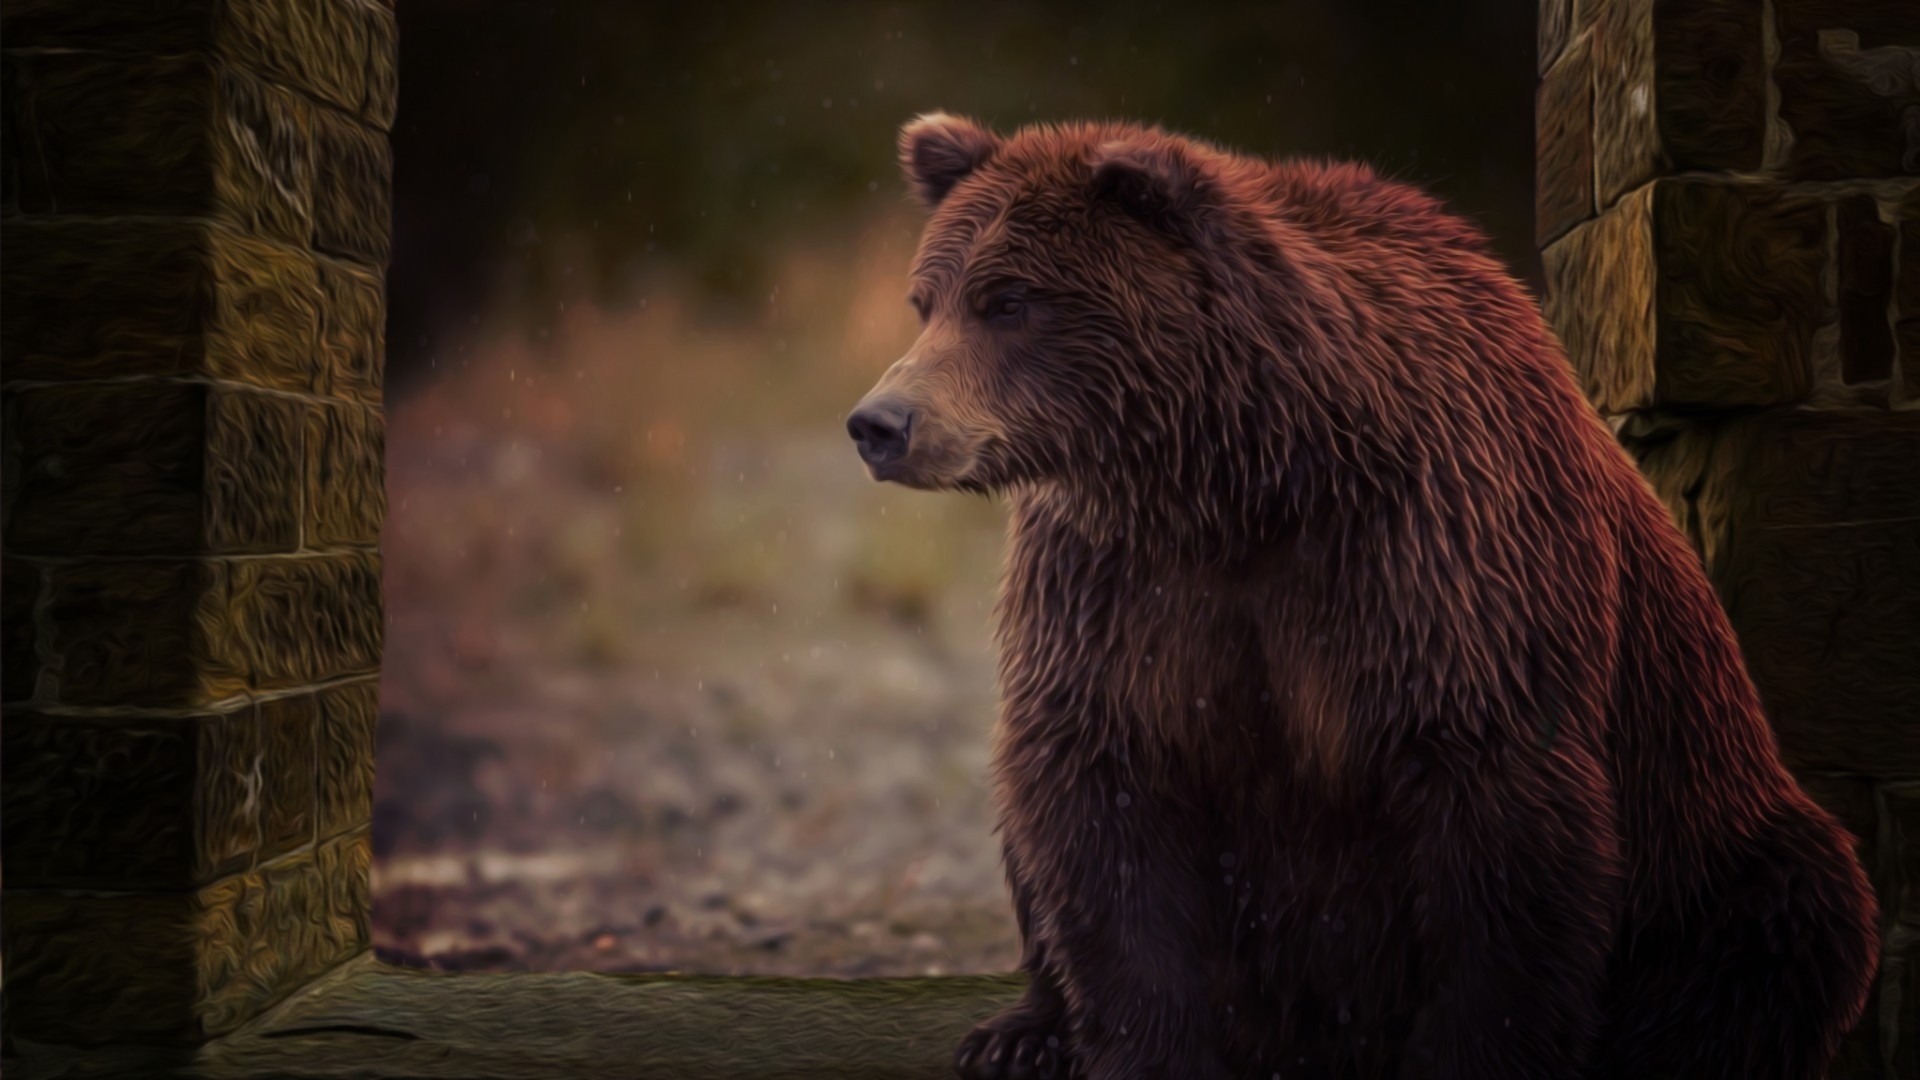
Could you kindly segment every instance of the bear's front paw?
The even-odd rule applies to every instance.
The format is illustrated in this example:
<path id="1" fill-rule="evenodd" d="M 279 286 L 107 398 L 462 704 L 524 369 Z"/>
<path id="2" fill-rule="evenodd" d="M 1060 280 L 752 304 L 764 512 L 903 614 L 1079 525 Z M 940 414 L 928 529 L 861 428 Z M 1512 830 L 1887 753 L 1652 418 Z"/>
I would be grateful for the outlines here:
<path id="1" fill-rule="evenodd" d="M 954 1058 L 954 1071 L 964 1080 L 1060 1080 L 1067 1075 L 1065 1046 L 1061 1033 L 1058 1016 L 1022 1003 L 977 1026 L 961 1041 Z"/>

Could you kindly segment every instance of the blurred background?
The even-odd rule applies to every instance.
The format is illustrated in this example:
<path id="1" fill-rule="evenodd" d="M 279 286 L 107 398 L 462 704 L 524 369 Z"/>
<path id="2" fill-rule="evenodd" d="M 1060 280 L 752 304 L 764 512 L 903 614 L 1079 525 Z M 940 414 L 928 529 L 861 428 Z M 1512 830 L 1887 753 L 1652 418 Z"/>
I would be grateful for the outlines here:
<path id="1" fill-rule="evenodd" d="M 1532 237 L 1534 6 L 1529 0 L 1298 0 L 1258 4 L 647 4 L 606 0 L 408 0 L 400 5 L 401 67 L 388 342 L 387 644 L 375 811 L 375 943 L 388 961 L 442 967 L 857 975 L 1007 971 L 1018 956 L 984 782 L 994 694 L 989 620 L 1004 518 L 992 501 L 884 489 L 868 481 L 841 427 L 845 412 L 916 335 L 904 278 L 921 221 L 893 165 L 897 126 L 936 107 L 1010 129 L 1031 121 L 1113 116 L 1156 122 L 1255 154 L 1352 156 L 1437 191 L 1487 230 L 1524 281 L 1538 283 Z"/>

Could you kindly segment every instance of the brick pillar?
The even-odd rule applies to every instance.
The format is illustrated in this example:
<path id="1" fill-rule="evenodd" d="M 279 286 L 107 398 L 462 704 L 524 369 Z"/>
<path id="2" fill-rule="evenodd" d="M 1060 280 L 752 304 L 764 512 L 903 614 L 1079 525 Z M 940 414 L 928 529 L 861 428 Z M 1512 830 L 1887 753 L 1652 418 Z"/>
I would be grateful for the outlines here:
<path id="1" fill-rule="evenodd" d="M 1548 285 L 1545 307 L 1590 398 L 1610 420 L 1701 555 L 1730 615 L 1789 762 L 1813 794 L 1852 827 L 1885 909 L 1886 949 L 1878 991 L 1833 1078 L 1920 1077 L 1920 439 L 1920 3 L 1885 0 L 1543 0 L 1540 11 L 1537 221 Z"/>
<path id="2" fill-rule="evenodd" d="M 11 0 L 4 15 L 4 313 L 4 583 L 3 724 L 5 1027 L 12 1041 L 198 1043 L 231 1031 L 308 980 L 368 948 L 370 786 L 382 625 L 378 536 L 383 514 L 381 379 L 396 37 L 392 8 L 367 0 Z"/>

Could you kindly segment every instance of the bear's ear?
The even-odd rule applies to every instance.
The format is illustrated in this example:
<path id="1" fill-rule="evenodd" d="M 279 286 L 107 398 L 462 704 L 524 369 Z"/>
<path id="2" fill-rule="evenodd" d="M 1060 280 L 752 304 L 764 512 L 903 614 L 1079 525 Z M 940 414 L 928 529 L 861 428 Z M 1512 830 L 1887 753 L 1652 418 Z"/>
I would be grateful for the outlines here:
<path id="1" fill-rule="evenodd" d="M 1201 171 L 1179 143 L 1163 137 L 1148 136 L 1107 142 L 1095 149 L 1091 162 L 1095 196 L 1113 201 L 1135 217 L 1152 225 L 1167 226 L 1179 223 L 1199 202 L 1202 183 Z"/>
<path id="2" fill-rule="evenodd" d="M 902 127 L 899 139 L 899 154 L 903 172 L 914 192 L 929 209 L 937 207 L 955 185 L 986 163 L 1001 145 L 999 137 L 972 121 L 939 112 L 920 115 Z"/>

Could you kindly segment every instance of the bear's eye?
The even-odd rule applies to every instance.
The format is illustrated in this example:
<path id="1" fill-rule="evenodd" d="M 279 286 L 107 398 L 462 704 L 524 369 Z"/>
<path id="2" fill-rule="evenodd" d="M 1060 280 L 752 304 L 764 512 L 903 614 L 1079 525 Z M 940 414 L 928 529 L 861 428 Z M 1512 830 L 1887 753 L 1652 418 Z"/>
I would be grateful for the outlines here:
<path id="1" fill-rule="evenodd" d="M 1026 309 L 1026 299 L 1022 292 L 1017 290 L 1007 290 L 992 295 L 984 303 L 981 310 L 982 316 L 989 321 L 1007 323 L 1017 321 Z"/>
<path id="2" fill-rule="evenodd" d="M 926 323 L 930 316 L 930 306 L 926 299 L 918 295 L 909 296 L 909 301 L 922 323 Z"/>

